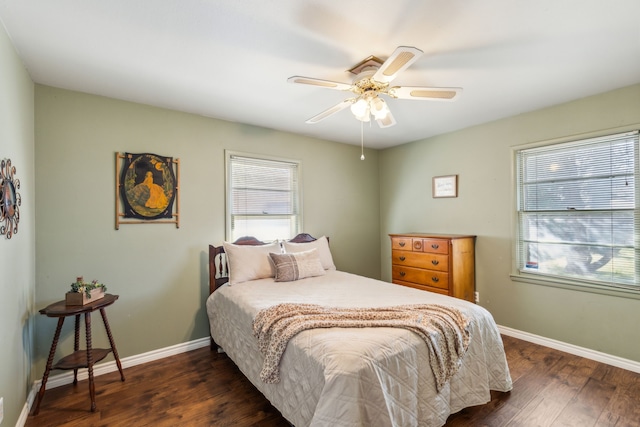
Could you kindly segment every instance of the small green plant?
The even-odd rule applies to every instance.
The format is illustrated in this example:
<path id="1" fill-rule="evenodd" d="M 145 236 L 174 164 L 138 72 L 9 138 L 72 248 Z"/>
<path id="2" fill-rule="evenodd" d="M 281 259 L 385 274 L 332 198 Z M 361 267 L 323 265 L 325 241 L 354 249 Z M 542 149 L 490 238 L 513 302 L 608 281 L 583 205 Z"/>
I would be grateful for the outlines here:
<path id="1" fill-rule="evenodd" d="M 80 293 L 84 292 L 87 298 L 91 298 L 91 292 L 93 289 L 102 288 L 106 293 L 107 288 L 105 284 L 100 283 L 96 280 L 89 282 L 84 282 L 83 277 L 77 277 L 76 282 L 71 284 L 71 292 Z"/>

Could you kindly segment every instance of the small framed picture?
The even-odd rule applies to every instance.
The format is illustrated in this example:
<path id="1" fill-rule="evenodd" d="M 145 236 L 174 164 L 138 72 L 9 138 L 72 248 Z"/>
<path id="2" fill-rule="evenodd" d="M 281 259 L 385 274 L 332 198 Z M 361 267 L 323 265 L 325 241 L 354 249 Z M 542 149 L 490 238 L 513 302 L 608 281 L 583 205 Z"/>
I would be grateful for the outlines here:
<path id="1" fill-rule="evenodd" d="M 457 181 L 457 175 L 448 175 L 446 176 L 441 176 L 433 177 L 432 188 L 432 198 L 446 198 L 457 197 L 458 188 Z"/>

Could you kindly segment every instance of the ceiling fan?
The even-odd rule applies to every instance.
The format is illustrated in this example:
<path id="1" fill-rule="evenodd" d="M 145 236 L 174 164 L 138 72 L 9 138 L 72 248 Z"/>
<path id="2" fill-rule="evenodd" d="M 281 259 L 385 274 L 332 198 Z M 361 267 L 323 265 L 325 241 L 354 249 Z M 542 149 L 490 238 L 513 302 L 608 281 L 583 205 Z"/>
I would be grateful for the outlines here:
<path id="1" fill-rule="evenodd" d="M 374 56 L 370 56 L 348 70 L 355 75 L 352 84 L 300 76 L 293 76 L 286 80 L 290 83 L 304 84 L 337 90 L 352 92 L 356 96 L 348 98 L 330 108 L 307 120 L 306 123 L 314 124 L 348 107 L 357 119 L 363 122 L 369 122 L 372 116 L 381 128 L 393 126 L 396 122 L 385 101 L 380 95 L 401 99 L 451 101 L 456 100 L 463 88 L 451 87 L 390 86 L 390 82 L 400 73 L 416 61 L 423 52 L 415 47 L 399 46 L 385 62 Z"/>

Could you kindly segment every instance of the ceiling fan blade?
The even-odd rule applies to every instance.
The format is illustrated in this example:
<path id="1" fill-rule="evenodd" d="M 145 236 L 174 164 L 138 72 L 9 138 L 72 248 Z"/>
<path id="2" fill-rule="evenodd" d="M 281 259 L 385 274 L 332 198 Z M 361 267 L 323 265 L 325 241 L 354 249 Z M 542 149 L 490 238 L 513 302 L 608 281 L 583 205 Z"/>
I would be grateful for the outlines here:
<path id="1" fill-rule="evenodd" d="M 396 123 L 395 119 L 390 111 L 389 111 L 386 116 L 382 119 L 376 119 L 376 121 L 380 128 L 383 128 L 390 127 L 396 124 Z"/>
<path id="2" fill-rule="evenodd" d="M 394 52 L 380 67 L 373 76 L 373 80 L 384 83 L 387 83 L 394 79 L 399 73 L 407 68 L 416 61 L 424 52 L 414 47 L 404 46 L 399 46 Z"/>
<path id="3" fill-rule="evenodd" d="M 457 99 L 464 89 L 457 87 L 421 87 L 397 86 L 388 89 L 387 94 L 393 98 L 404 99 L 425 100 L 448 101 L 453 101 Z"/>
<path id="4" fill-rule="evenodd" d="M 346 91 L 351 90 L 352 86 L 353 85 L 344 83 L 327 80 L 313 78 L 300 76 L 293 76 L 289 78 L 288 77 L 287 82 L 292 83 L 304 84 L 326 88 Z"/>
<path id="5" fill-rule="evenodd" d="M 341 102 L 311 118 L 306 121 L 306 123 L 313 124 L 317 123 L 334 114 L 352 105 L 355 100 L 354 98 L 350 98 Z"/>

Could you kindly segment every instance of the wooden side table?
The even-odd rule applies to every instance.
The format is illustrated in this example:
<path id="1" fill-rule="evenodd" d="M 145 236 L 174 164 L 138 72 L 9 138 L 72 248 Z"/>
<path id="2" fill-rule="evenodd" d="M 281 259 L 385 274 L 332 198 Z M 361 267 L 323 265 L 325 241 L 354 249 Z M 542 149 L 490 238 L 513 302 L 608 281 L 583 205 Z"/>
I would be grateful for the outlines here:
<path id="1" fill-rule="evenodd" d="M 41 401 L 44 395 L 49 374 L 52 369 L 74 370 L 74 384 L 77 384 L 77 373 L 79 368 L 88 368 L 89 388 L 91 403 L 91 411 L 95 412 L 96 408 L 95 399 L 95 391 L 93 369 L 94 364 L 102 360 L 112 351 L 121 377 L 121 381 L 125 380 L 122 367 L 110 329 L 105 311 L 106 307 L 114 303 L 119 297 L 118 295 L 106 294 L 103 298 L 81 306 L 67 306 L 65 300 L 59 301 L 48 306 L 39 312 L 44 315 L 58 318 L 57 325 L 42 381 L 32 415 L 37 415 Z M 74 352 L 62 358 L 54 365 L 53 360 L 64 321 L 67 316 L 75 316 L 75 331 Z M 92 347 L 91 323 L 91 313 L 99 308 L 111 347 L 107 349 Z M 80 315 L 84 313 L 86 340 L 86 350 L 79 350 Z"/>

